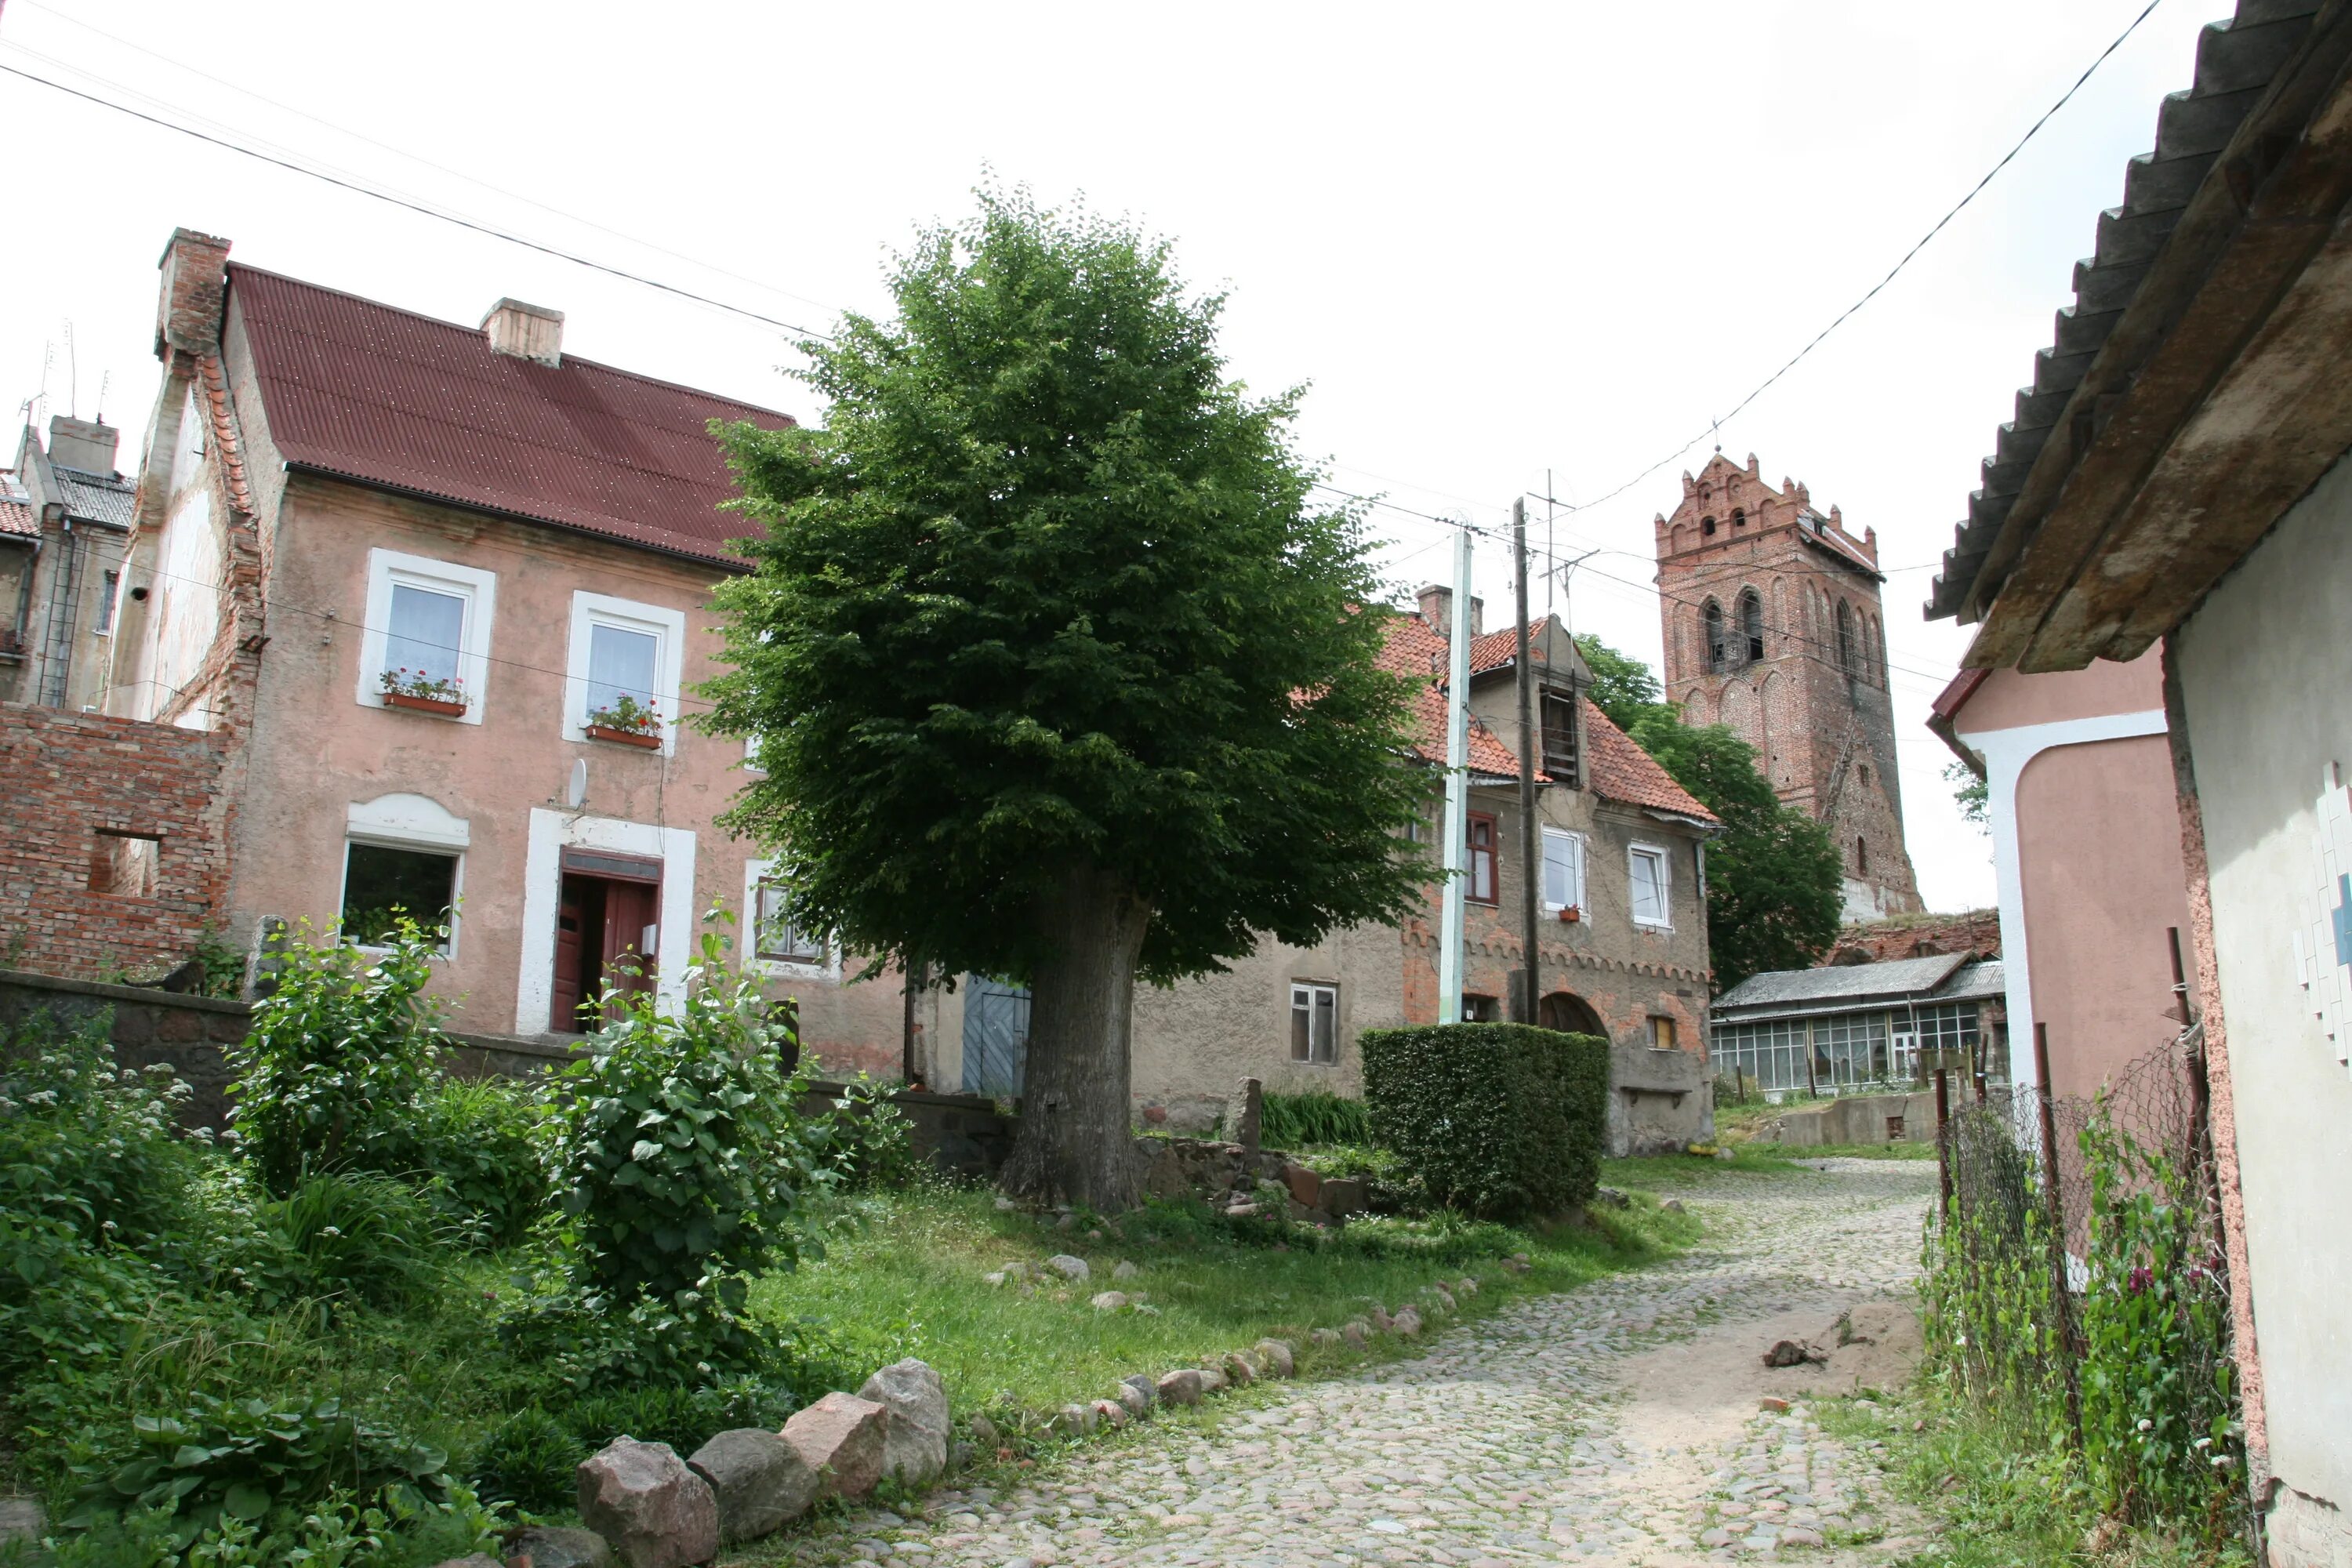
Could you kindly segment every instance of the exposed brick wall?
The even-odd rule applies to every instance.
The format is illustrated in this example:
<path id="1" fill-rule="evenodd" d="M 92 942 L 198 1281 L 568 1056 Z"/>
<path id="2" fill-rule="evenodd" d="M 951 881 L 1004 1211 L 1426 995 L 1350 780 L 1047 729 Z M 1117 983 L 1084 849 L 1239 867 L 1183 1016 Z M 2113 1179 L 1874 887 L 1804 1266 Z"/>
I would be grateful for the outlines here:
<path id="1" fill-rule="evenodd" d="M 1826 963 L 1863 962 L 1854 954 L 1865 955 L 1869 963 L 1966 952 L 1972 952 L 1979 960 L 2001 957 L 1999 910 L 1986 909 L 1948 915 L 1899 917 L 1890 921 L 1848 925 L 1842 930 Z"/>
<path id="2" fill-rule="evenodd" d="M 157 975 L 181 963 L 220 917 L 227 881 L 226 802 L 219 782 L 232 736 L 12 703 L 0 705 L 0 784 L 10 798 L 7 830 L 0 835 L 0 965 L 89 979 Z M 149 852 L 128 834 L 153 840 L 152 872 L 142 860 Z"/>
<path id="3" fill-rule="evenodd" d="M 1665 695 L 1692 724 L 1724 723 L 1753 746 L 1780 800 L 1829 826 L 1850 885 L 1870 889 L 1869 904 L 1891 914 L 1921 909 L 1902 823 L 1892 698 L 1887 680 L 1874 535 L 1848 535 L 1835 511 L 1822 519 L 1802 483 L 1786 480 L 1777 489 L 1762 479 L 1752 458 L 1745 469 L 1717 454 L 1697 476 L 1685 474 L 1683 501 L 1654 524 L 1664 642 Z M 1704 615 L 1710 601 L 1721 609 L 1732 656 L 1725 670 L 1709 670 Z M 1751 590 L 1759 606 L 1762 652 L 1752 659 L 1740 624 L 1740 604 Z M 1840 642 L 1840 605 L 1852 634 Z"/>

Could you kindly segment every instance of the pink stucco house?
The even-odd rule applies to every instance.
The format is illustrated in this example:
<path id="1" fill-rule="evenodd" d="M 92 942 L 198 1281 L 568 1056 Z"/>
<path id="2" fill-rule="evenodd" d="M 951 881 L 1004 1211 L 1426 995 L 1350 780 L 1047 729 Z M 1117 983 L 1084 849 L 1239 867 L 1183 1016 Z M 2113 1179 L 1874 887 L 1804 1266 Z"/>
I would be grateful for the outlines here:
<path id="1" fill-rule="evenodd" d="M 841 953 L 820 935 L 793 930 L 758 850 L 713 826 L 744 776 L 745 747 L 682 724 L 721 646 L 708 605 L 712 584 L 744 566 L 727 545 L 745 526 L 718 508 L 734 490 L 708 425 L 713 419 L 783 423 L 776 413 L 564 354 L 561 314 L 507 300 L 469 328 L 228 261 L 228 242 L 179 230 L 164 252 L 155 344 L 164 370 L 139 474 L 134 541 L 121 579 L 108 712 L 231 735 L 226 938 L 247 945 L 268 919 L 371 931 L 395 904 L 429 916 L 451 910 L 447 961 L 435 984 L 461 1029 L 532 1037 L 576 1032 L 602 981 L 650 959 L 641 981 L 672 1004 L 706 910 L 758 911 L 734 930 L 753 971 L 800 1000 L 808 1044 L 828 1064 L 897 1071 L 908 1020 L 896 979 L 848 986 Z M 913 1021 L 936 1030 L 936 994 Z"/>
<path id="2" fill-rule="evenodd" d="M 1987 820 L 1993 842 L 2010 1032 L 2009 1080 L 2021 1088 L 2036 1084 L 2033 1025 L 2046 1028 L 2053 1090 L 2063 1096 L 2089 1096 L 2179 1032 L 2173 953 L 2188 952 L 2189 911 L 2158 656 L 2152 651 L 2126 663 L 2099 663 L 2081 670 L 2028 673 L 2013 668 L 1962 670 L 1932 705 L 1929 725 L 1987 784 Z"/>

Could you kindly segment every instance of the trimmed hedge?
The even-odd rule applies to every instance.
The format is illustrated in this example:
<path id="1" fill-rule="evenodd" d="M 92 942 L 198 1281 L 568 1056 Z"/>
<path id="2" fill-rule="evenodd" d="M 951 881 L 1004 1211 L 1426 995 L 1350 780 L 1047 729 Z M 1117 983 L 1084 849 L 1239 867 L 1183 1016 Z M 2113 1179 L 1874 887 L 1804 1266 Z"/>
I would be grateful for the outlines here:
<path id="1" fill-rule="evenodd" d="M 1610 1055 L 1605 1039 L 1513 1024 L 1458 1024 L 1370 1031 L 1360 1036 L 1366 1097 L 1377 1142 L 1398 1155 L 1435 1201 L 1484 1218 L 1513 1219 L 1560 1214 L 1591 1199 L 1605 1142 Z"/>

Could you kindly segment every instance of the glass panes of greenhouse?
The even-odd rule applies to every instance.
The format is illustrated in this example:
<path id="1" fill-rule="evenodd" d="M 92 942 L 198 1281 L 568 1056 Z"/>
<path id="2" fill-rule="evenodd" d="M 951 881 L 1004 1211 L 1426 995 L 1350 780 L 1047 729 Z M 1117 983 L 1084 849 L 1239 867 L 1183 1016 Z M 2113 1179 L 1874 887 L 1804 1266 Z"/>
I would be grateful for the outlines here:
<path id="1" fill-rule="evenodd" d="M 1958 1050 L 1973 1061 L 1979 1039 L 1978 1009 L 1973 1002 L 1918 1008 L 1916 1048 L 1923 1050 Z"/>
<path id="2" fill-rule="evenodd" d="M 1808 1084 L 1803 1058 L 1805 1026 L 1802 1022 L 1779 1022 L 1719 1026 L 1714 1032 L 1714 1057 L 1718 1075 L 1728 1078 L 1736 1071 L 1754 1080 L 1766 1092 L 1804 1089 Z"/>
<path id="3" fill-rule="evenodd" d="M 1813 1020 L 1812 1030 L 1816 1086 L 1823 1088 L 1888 1080 L 1891 1071 L 1886 1015 L 1879 1013 L 1838 1016 Z"/>

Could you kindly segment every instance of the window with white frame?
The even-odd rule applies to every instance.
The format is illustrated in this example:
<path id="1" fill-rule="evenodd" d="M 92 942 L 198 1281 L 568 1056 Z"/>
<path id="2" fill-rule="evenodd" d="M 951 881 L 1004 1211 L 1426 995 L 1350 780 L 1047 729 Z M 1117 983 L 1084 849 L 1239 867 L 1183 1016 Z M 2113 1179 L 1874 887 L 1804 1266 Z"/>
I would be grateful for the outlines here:
<path id="1" fill-rule="evenodd" d="M 1585 908 L 1585 836 L 1564 829 L 1545 827 L 1542 834 L 1543 868 L 1542 900 L 1547 912 Z"/>
<path id="2" fill-rule="evenodd" d="M 573 596 L 566 688 L 565 738 L 585 740 L 589 724 L 660 739 L 663 752 L 674 752 L 685 632 L 685 613 L 662 606 L 577 591 Z"/>
<path id="3" fill-rule="evenodd" d="M 495 604 L 496 574 L 453 563 L 379 549 L 371 551 L 357 700 L 367 706 L 417 706 L 418 702 L 462 705 L 462 712 L 430 710 L 471 723 L 480 723 L 487 693 L 488 658 Z"/>
<path id="4" fill-rule="evenodd" d="M 439 931 L 438 950 L 455 957 L 465 855 L 470 842 L 469 822 L 453 816 L 428 796 L 396 792 L 348 806 L 340 925 L 342 934 L 362 946 L 382 945 L 404 917 L 429 933 Z"/>
<path id="5" fill-rule="evenodd" d="M 1629 849 L 1631 913 L 1635 925 L 1664 929 L 1670 926 L 1669 858 L 1665 848 L 1637 844 Z"/>
<path id="6" fill-rule="evenodd" d="M 822 965 L 827 959 L 826 944 L 822 935 L 806 929 L 794 918 L 789 884 L 778 878 L 763 878 L 758 885 L 755 934 L 755 956 L 767 962 Z"/>
<path id="7" fill-rule="evenodd" d="M 1327 1065 L 1336 1060 L 1338 986 L 1330 984 L 1295 982 L 1291 987 L 1291 1059 L 1296 1062 Z"/>

